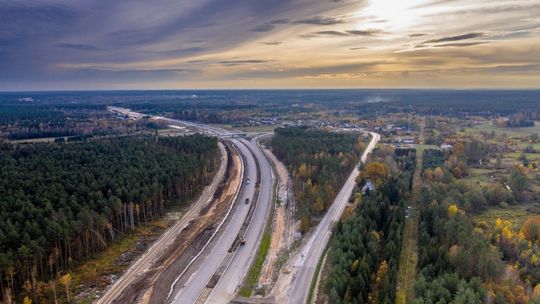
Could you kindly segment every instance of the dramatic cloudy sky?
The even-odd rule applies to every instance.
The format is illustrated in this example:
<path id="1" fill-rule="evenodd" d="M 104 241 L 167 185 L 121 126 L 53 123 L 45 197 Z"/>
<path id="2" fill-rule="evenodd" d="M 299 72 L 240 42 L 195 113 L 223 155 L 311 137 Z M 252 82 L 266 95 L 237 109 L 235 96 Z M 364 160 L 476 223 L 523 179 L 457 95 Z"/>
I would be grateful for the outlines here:
<path id="1" fill-rule="evenodd" d="M 540 87 L 540 0 L 225 0 L 139 0 L 121 1 L 99 0 L 0 0 L 0 90 L 82 89 L 215 88 L 394 87 L 468 87 Z"/>

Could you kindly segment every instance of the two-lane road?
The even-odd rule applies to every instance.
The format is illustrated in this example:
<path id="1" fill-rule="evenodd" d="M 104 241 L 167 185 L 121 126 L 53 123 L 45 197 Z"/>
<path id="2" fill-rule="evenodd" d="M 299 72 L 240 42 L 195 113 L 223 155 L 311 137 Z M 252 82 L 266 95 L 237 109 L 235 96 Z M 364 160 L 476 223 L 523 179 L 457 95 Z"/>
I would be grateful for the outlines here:
<path id="1" fill-rule="evenodd" d="M 306 303 L 308 296 L 311 283 L 318 263 L 330 239 L 334 223 L 339 220 L 349 200 L 355 185 L 355 179 L 359 172 L 358 166 L 355 166 L 345 183 L 337 195 L 328 211 L 308 239 L 297 253 L 289 262 L 287 266 L 292 272 L 287 274 L 282 273 L 273 292 L 277 303 L 282 303 L 301 304 Z M 372 138 L 361 158 L 361 162 L 365 163 L 369 154 L 371 153 L 380 139 L 380 135 L 371 131 Z"/>

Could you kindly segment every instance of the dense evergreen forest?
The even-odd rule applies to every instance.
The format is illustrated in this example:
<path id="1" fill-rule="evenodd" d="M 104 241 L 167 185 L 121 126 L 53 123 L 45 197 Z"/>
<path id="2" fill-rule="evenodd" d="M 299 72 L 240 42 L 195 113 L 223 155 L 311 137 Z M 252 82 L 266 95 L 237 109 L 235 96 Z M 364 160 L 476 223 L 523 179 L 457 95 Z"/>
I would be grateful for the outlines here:
<path id="1" fill-rule="evenodd" d="M 479 232 L 475 230 L 470 220 L 466 215 L 459 211 L 456 205 L 441 204 L 423 201 L 419 231 L 419 256 L 417 281 L 415 285 L 416 303 L 481 303 L 485 299 L 486 293 L 483 287 L 483 282 L 492 282 L 500 279 L 504 269 L 499 253 Z"/>
<path id="2" fill-rule="evenodd" d="M 115 134 L 126 134 L 145 131 L 150 134 L 151 129 L 155 129 L 154 122 L 144 120 L 134 121 L 117 119 L 114 114 L 107 111 L 105 106 L 98 105 L 76 104 L 59 104 L 55 105 L 39 104 L 22 105 L 4 104 L 0 104 L 0 138 L 4 138 L 12 140 L 30 139 L 52 137 L 70 137 L 75 140 L 79 137 L 101 136 Z"/>
<path id="3" fill-rule="evenodd" d="M 52 282 L 60 275 L 67 272 L 81 261 L 101 251 L 128 232 L 163 213 L 166 207 L 185 203 L 196 195 L 211 178 L 213 172 L 219 165 L 219 151 L 216 139 L 199 135 L 172 138 L 130 137 L 63 144 L 0 145 L 0 280 L 3 295 L 8 289 L 18 295 L 23 289 L 26 296 L 36 299 L 36 287 L 42 282 Z"/>
<path id="4" fill-rule="evenodd" d="M 302 231 L 305 232 L 311 225 L 312 216 L 322 215 L 329 206 L 353 167 L 358 162 L 359 156 L 364 147 L 364 137 L 351 133 L 338 133 L 305 128 L 292 128 L 277 128 L 271 143 L 272 149 L 276 156 L 286 164 L 293 177 L 293 189 L 298 208 L 297 215 L 300 219 Z"/>
<path id="5" fill-rule="evenodd" d="M 329 276 L 326 281 L 326 290 L 330 303 L 395 303 L 397 273 L 401 248 L 405 203 L 410 191 L 412 175 L 414 171 L 414 151 L 397 151 L 394 163 L 390 167 L 385 163 L 373 162 L 367 165 L 363 172 L 367 172 L 357 178 L 358 190 L 368 181 L 378 185 L 375 190 L 367 191 L 362 197 L 360 190 L 353 194 L 352 199 L 358 206 L 352 214 L 337 226 L 330 247 L 328 255 L 329 263 Z"/>

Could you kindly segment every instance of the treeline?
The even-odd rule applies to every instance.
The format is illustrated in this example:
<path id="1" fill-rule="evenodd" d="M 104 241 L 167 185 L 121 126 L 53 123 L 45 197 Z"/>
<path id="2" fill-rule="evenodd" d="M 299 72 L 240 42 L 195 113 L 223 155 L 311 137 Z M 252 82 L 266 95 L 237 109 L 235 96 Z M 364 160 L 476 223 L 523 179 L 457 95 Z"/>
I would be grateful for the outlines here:
<path id="1" fill-rule="evenodd" d="M 494 122 L 495 125 L 501 127 L 515 128 L 524 127 L 531 127 L 535 125 L 534 120 L 540 120 L 540 113 L 528 112 L 530 113 L 518 113 L 510 116 L 505 119 L 501 118 L 496 119 Z"/>
<path id="2" fill-rule="evenodd" d="M 313 215 L 322 215 L 332 202 L 334 198 L 352 169 L 358 162 L 360 153 L 364 148 L 364 138 L 352 133 L 338 133 L 307 128 L 288 127 L 290 128 L 277 128 L 271 142 L 272 149 L 276 156 L 286 164 L 293 177 L 293 189 L 298 208 L 297 215 L 301 222 L 301 228 L 303 232 L 307 231 L 311 225 Z"/>
<path id="3" fill-rule="evenodd" d="M 125 134 L 148 129 L 154 127 L 155 122 L 123 120 L 117 119 L 113 114 L 106 111 L 106 107 L 102 105 L 79 103 L 65 103 L 50 104 L 42 103 L 14 104 L 12 103 L 2 104 L 0 99 L 0 138 L 4 138 L 12 140 L 18 140 L 35 138 L 58 137 L 97 136 L 116 134 Z"/>
<path id="4" fill-rule="evenodd" d="M 50 106 L 44 105 L 18 105 L 0 104 L 0 137 L 12 139 L 20 139 L 38 137 L 45 137 L 64 136 L 75 135 L 74 131 L 62 128 L 67 122 L 68 118 L 66 113 Z"/>
<path id="5" fill-rule="evenodd" d="M 219 164 L 219 152 L 216 139 L 199 135 L 172 138 L 130 137 L 65 144 L 0 145 L 0 281 L 4 298 L 9 293 L 17 295 L 24 289 L 24 295 L 40 303 L 52 303 L 52 295 L 41 288 L 46 281 L 54 288 L 57 276 L 69 271 L 81 261 L 101 251 L 128 232 L 162 214 L 167 206 L 184 203 L 195 196 L 210 179 L 213 171 Z"/>
<path id="6" fill-rule="evenodd" d="M 326 291 L 330 303 L 395 303 L 397 273 L 401 249 L 405 199 L 410 195 L 412 175 L 414 171 L 414 150 L 396 150 L 394 166 L 398 165 L 392 173 L 385 163 L 372 162 L 366 166 L 367 174 L 361 175 L 357 189 L 362 189 L 362 185 L 369 181 L 378 185 L 376 190 L 366 192 L 353 214 L 343 223 L 338 224 L 331 243 L 328 255 L 330 268 L 330 274 L 326 282 Z M 360 194 L 356 192 L 353 196 L 356 201 Z"/>

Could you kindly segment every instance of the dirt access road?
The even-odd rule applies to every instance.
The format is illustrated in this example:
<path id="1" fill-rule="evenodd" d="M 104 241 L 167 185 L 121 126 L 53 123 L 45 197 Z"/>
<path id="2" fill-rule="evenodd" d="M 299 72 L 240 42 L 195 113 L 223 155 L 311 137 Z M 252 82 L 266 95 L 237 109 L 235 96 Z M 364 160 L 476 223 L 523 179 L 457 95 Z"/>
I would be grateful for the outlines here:
<path id="1" fill-rule="evenodd" d="M 271 242 L 267 256 L 263 264 L 259 280 L 259 284 L 266 286 L 270 286 L 274 282 L 276 271 L 276 263 L 280 255 L 289 249 L 294 239 L 294 235 L 296 228 L 294 216 L 294 200 L 290 194 L 291 184 L 291 178 L 285 165 L 277 159 L 273 153 L 268 149 L 264 149 L 264 151 L 273 165 L 278 178 L 278 187 L 277 191 L 278 203 L 276 207 L 272 225 Z"/>
<path id="2" fill-rule="evenodd" d="M 164 259 L 169 260 L 169 264 L 172 264 L 171 257 L 166 254 L 176 250 L 176 256 L 178 256 L 177 246 L 189 229 L 195 230 L 193 226 L 197 219 L 203 214 L 209 216 L 213 213 L 212 208 L 214 202 L 214 194 L 224 180 L 228 165 L 228 159 L 238 158 L 238 156 L 233 156 L 229 157 L 224 145 L 220 143 L 219 147 L 222 155 L 222 159 L 220 167 L 213 180 L 203 191 L 196 202 L 187 211 L 178 222 L 171 227 L 138 259 L 129 268 L 113 285 L 108 288 L 103 296 L 95 302 L 98 304 L 113 303 L 124 303 L 128 296 L 131 302 L 137 298 L 137 302 L 146 303 L 152 295 L 152 289 L 144 286 L 138 286 L 141 281 L 148 281 L 148 277 L 154 277 L 157 272 L 156 270 L 164 271 L 163 263 Z M 241 172 L 242 168 L 237 165 L 235 172 Z M 138 290 L 133 290 L 133 288 L 138 288 Z M 239 181 L 235 184 L 239 185 Z"/>

